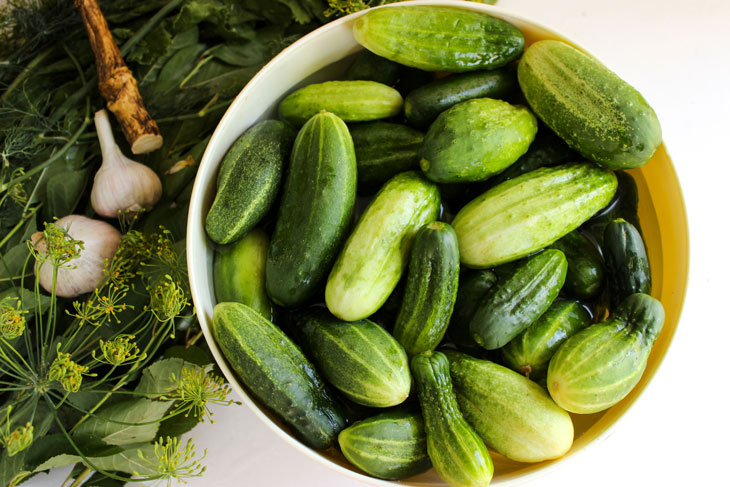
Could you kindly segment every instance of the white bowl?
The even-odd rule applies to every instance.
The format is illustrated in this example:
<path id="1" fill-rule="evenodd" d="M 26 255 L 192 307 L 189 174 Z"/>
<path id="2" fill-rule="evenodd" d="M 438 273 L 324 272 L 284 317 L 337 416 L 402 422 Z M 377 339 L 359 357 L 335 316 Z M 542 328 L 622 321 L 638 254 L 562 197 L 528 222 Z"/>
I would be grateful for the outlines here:
<path id="1" fill-rule="evenodd" d="M 272 60 L 245 86 L 222 118 L 203 156 L 192 193 L 187 228 L 187 258 L 192 294 L 198 318 L 214 357 L 233 389 L 253 412 L 278 435 L 302 453 L 344 475 L 377 486 L 407 485 L 412 486 L 446 485 L 433 470 L 396 483 L 369 477 L 350 465 L 337 450 L 316 451 L 299 442 L 280 421 L 249 396 L 229 367 L 215 341 L 210 328 L 215 300 L 212 275 L 214 247 L 205 235 L 204 220 L 215 193 L 215 180 L 219 164 L 229 147 L 243 132 L 257 121 L 277 117 L 278 102 L 291 91 L 306 84 L 337 78 L 348 66 L 353 54 L 363 49 L 353 38 L 352 29 L 355 19 L 365 12 L 360 12 L 329 23 L 292 44 Z M 654 347 L 645 372 L 640 382 L 625 399 L 607 411 L 589 415 L 572 415 L 575 428 L 575 441 L 570 451 L 560 459 L 533 464 L 516 463 L 493 452 L 495 471 L 492 485 L 506 487 L 524 483 L 567 463 L 578 452 L 606 437 L 618 421 L 638 398 L 658 368 L 674 335 L 685 293 L 688 263 L 688 236 L 686 214 L 677 178 L 663 144 L 650 163 L 638 170 L 630 171 L 638 183 L 640 199 L 639 212 L 652 266 L 654 288 L 652 294 L 663 302 L 667 314 L 664 328 Z M 497 7 L 471 2 L 452 0 L 414 0 L 407 5 L 451 6 L 486 13 L 510 22 L 522 30 L 527 45 L 541 39 L 558 39 L 580 48 L 576 43 L 537 22 Z"/>

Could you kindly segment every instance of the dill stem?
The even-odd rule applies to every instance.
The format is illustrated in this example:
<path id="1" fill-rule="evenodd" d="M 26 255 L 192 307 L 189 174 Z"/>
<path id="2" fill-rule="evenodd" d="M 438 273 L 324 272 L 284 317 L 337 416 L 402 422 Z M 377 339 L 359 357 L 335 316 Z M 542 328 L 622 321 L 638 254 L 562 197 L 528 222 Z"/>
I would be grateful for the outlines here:
<path id="1" fill-rule="evenodd" d="M 12 93 L 38 66 L 55 50 L 56 46 L 55 44 L 50 46 L 36 56 L 33 60 L 29 62 L 8 87 L 0 98 L 0 102 L 6 101 L 10 93 Z"/>
<path id="2" fill-rule="evenodd" d="M 25 223 L 33 216 L 42 205 L 42 203 L 32 208 L 28 214 L 23 215 L 21 219 L 5 236 L 0 242 L 0 248 L 2 248 L 16 232 L 20 230 Z"/>
<path id="3" fill-rule="evenodd" d="M 81 485 L 81 484 L 92 471 L 92 469 L 91 468 L 87 466 L 86 469 L 79 474 L 74 481 L 69 487 L 77 487 Z"/>

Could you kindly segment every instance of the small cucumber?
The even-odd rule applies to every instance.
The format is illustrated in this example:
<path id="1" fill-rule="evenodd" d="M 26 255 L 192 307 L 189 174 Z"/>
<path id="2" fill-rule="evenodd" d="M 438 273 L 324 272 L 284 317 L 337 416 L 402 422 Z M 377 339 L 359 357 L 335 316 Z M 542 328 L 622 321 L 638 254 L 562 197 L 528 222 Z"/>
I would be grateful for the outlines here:
<path id="1" fill-rule="evenodd" d="M 321 112 L 312 117 L 300 130 L 295 141 L 277 218 L 266 263 L 266 290 L 275 303 L 288 307 L 301 305 L 311 298 L 321 285 L 345 238 L 353 214 L 356 192 L 356 175 L 357 171 L 353 144 L 346 124 L 333 113 Z"/>
<path id="2" fill-rule="evenodd" d="M 650 294 L 651 290 L 651 272 L 645 245 L 640 233 L 631 223 L 619 218 L 609 223 L 605 230 L 603 250 L 605 255 L 609 286 L 611 294 L 611 301 L 614 306 L 621 302 L 630 295 L 636 293 Z"/>
<path id="3" fill-rule="evenodd" d="M 394 480 L 409 477 L 428 470 L 432 465 L 427 452 L 425 427 L 421 413 L 397 409 L 382 413 L 359 422 L 341 431 L 338 437 L 339 444 L 343 454 L 351 463 L 370 475 L 384 479 Z"/>
<path id="4" fill-rule="evenodd" d="M 358 81 L 356 80 L 374 81 L 389 86 L 395 86 L 399 79 L 404 68 L 402 65 L 376 55 L 364 49 L 355 59 L 345 72 L 343 76 L 343 80 Z"/>
<path id="5" fill-rule="evenodd" d="M 219 244 L 226 244 L 234 242 L 257 225 L 273 204 L 278 192 L 285 162 L 288 157 L 294 138 L 294 132 L 281 121 L 267 120 L 254 125 L 238 138 L 225 155 L 217 179 L 217 189 L 215 199 L 206 217 L 205 228 L 210 239 Z"/>
<path id="6" fill-rule="evenodd" d="M 641 229 L 638 214 L 638 190 L 636 182 L 631 174 L 625 171 L 615 171 L 618 185 L 616 193 L 609 203 L 586 222 L 582 227 L 590 233 L 599 244 L 602 244 L 606 226 L 612 221 L 618 218 L 622 218 L 635 226 L 641 234 Z"/>
<path id="7" fill-rule="evenodd" d="M 269 237 L 262 229 L 255 229 L 233 244 L 216 249 L 213 272 L 215 293 L 217 302 L 238 302 L 246 305 L 257 311 L 265 318 L 273 321 L 273 309 L 265 288 L 265 266 L 267 253 L 269 245 Z"/>
<path id="8" fill-rule="evenodd" d="M 397 115 L 401 112 L 403 101 L 402 97 L 398 91 L 386 85 L 372 81 L 356 80 L 358 81 L 329 81 L 321 83 L 308 85 L 288 95 L 279 105 L 279 114 L 281 119 L 295 126 L 301 126 L 314 115 L 323 110 L 330 112 L 347 122 L 369 121 L 391 117 Z"/>
<path id="9" fill-rule="evenodd" d="M 434 468 L 444 481 L 453 486 L 474 487 L 487 487 L 493 475 L 493 462 L 483 441 L 465 419 L 460 410 L 453 390 L 451 377 L 449 371 L 449 361 L 443 353 L 429 351 L 414 356 L 411 361 L 411 367 L 416 382 L 419 400 L 425 424 L 428 453 Z"/>
<path id="10" fill-rule="evenodd" d="M 421 226 L 436 220 L 440 206 L 438 187 L 414 170 L 397 175 L 387 182 L 368 206 L 341 251 L 328 278 L 325 293 L 326 304 L 331 313 L 345 321 L 355 321 L 369 316 L 380 308 L 397 284 L 405 268 L 411 247 L 413 237 Z"/>
<path id="11" fill-rule="evenodd" d="M 460 275 L 457 297 L 452 316 L 447 331 L 447 338 L 460 349 L 471 351 L 478 351 L 483 350 L 474 339 L 469 329 L 469 324 L 477 308 L 489 289 L 498 281 L 495 273 L 489 270 L 470 270 L 466 269 Z"/>
<path id="12" fill-rule="evenodd" d="M 556 405 L 542 387 L 513 371 L 489 361 L 476 359 L 465 354 L 445 351 L 448 358 L 455 395 L 463 415 L 490 448 L 513 460 L 532 463 L 557 458 L 565 454 L 571 447 L 574 435 L 574 428 L 569 414 Z"/>
<path id="13" fill-rule="evenodd" d="M 664 321 L 664 309 L 659 301 L 646 294 L 637 293 L 626 298 L 611 314 L 607 320 L 584 329 L 564 342 L 552 358 L 548 370 L 547 383 L 550 394 L 558 405 L 568 411 L 580 414 L 589 414 L 605 410 L 617 403 L 631 391 L 643 374 L 652 347 L 662 328 Z"/>
<path id="14" fill-rule="evenodd" d="M 340 407 L 328 387 L 302 352 L 278 327 L 247 306 L 239 303 L 217 303 L 213 313 L 213 334 L 225 357 L 238 377 L 255 398 L 272 411 L 289 426 L 300 439 L 312 448 L 325 449 L 333 445 L 339 433 L 346 425 Z"/>
<path id="15" fill-rule="evenodd" d="M 439 115 L 427 131 L 420 152 L 420 166 L 428 178 L 439 183 L 449 183 L 481 181 L 505 169 L 525 153 L 533 140 L 537 131 L 537 121 L 527 108 L 515 106 L 503 101 L 489 98 L 478 98 L 459 103 Z"/>
<path id="16" fill-rule="evenodd" d="M 603 287 L 604 277 L 603 261 L 600 253 L 593 243 L 576 229 L 553 243 L 551 247 L 562 251 L 565 255 L 568 262 L 568 267 L 564 290 L 569 296 L 580 299 L 590 298 L 599 294 Z"/>
<path id="17" fill-rule="evenodd" d="M 426 351 L 435 349 L 441 341 L 446 331 L 453 309 L 457 294 L 459 271 L 458 238 L 450 225 L 440 222 L 433 222 L 421 228 L 415 235 L 409 263 L 407 281 L 401 307 L 394 326 L 393 335 L 410 356 Z"/>
<path id="18" fill-rule="evenodd" d="M 356 41 L 376 54 L 401 64 L 428 71 L 458 72 L 497 68 L 505 65 L 519 57 L 524 47 L 524 38 L 520 30 L 511 24 L 488 15 L 463 9 L 426 6 L 400 6 L 390 8 L 372 9 L 355 21 L 353 31 Z"/>
<path id="19" fill-rule="evenodd" d="M 408 367 L 408 358 L 402 346 L 386 331 L 378 325 L 368 320 L 345 322 L 334 317 L 323 308 L 299 311 L 294 318 L 294 333 L 307 355 L 311 357 L 318 370 L 326 380 L 352 401 L 358 404 L 374 407 L 390 407 L 401 403 L 407 398 L 411 387 L 411 378 Z"/>
<path id="20" fill-rule="evenodd" d="M 470 322 L 469 327 L 473 337 L 479 344 L 488 350 L 492 350 L 502 347 L 530 325 L 548 309 L 557 296 L 564 283 L 567 269 L 567 264 L 564 254 L 558 250 L 549 249 L 527 259 L 516 266 L 513 272 L 503 280 L 496 283 L 489 291 L 476 310 Z"/>

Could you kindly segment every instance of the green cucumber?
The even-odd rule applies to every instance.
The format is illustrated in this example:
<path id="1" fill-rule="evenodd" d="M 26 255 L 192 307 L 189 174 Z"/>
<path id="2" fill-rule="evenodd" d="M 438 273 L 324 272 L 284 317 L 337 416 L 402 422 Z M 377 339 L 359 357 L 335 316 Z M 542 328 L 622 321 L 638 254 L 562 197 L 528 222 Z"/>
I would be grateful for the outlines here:
<path id="1" fill-rule="evenodd" d="M 401 403 L 407 398 L 411 387 L 411 378 L 408 367 L 408 358 L 402 346 L 386 331 L 378 325 L 368 320 L 345 322 L 334 317 L 323 308 L 298 311 L 293 322 L 294 334 L 323 377 L 353 402 L 366 406 L 377 407 L 390 407 Z"/>
<path id="2" fill-rule="evenodd" d="M 636 293 L 650 294 L 652 285 L 651 280 L 651 271 L 645 245 L 640 233 L 631 223 L 619 218 L 608 224 L 604 233 L 604 243 L 603 247 L 606 263 L 609 286 L 611 294 L 611 301 L 614 306 L 621 302 L 630 295 Z"/>
<path id="3" fill-rule="evenodd" d="M 638 214 L 638 188 L 636 182 L 631 174 L 625 171 L 615 171 L 618 183 L 617 190 L 613 198 L 609 203 L 586 222 L 583 226 L 599 244 L 602 244 L 606 226 L 612 221 L 618 218 L 622 218 L 634 225 L 641 234 L 641 229 Z"/>
<path id="4" fill-rule="evenodd" d="M 350 125 L 350 131 L 356 152 L 357 168 L 358 191 L 365 193 L 373 192 L 381 187 L 385 182 L 398 173 L 419 168 L 419 158 L 418 153 L 424 136 L 422 132 L 405 125 L 386 122 L 370 122 Z"/>
<path id="5" fill-rule="evenodd" d="M 294 138 L 292 130 L 281 121 L 268 120 L 259 123 L 250 128 L 234 142 L 222 161 L 217 180 L 217 188 L 215 198 L 205 220 L 205 229 L 210 239 L 219 244 L 233 243 L 257 225 L 273 204 L 278 192 L 285 162 L 288 157 Z"/>
<path id="6" fill-rule="evenodd" d="M 574 434 L 574 428 L 569 414 L 556 405 L 542 387 L 510 369 L 485 360 L 480 360 L 458 352 L 445 352 L 449 361 L 455 395 L 463 415 L 488 446 L 510 459 L 522 462 L 539 462 L 560 457 L 571 448 Z"/>
<path id="7" fill-rule="evenodd" d="M 553 243 L 551 247 L 562 251 L 565 255 L 568 262 L 568 267 L 564 290 L 569 296 L 581 299 L 591 298 L 599 294 L 603 287 L 604 277 L 603 261 L 600 253 L 593 243 L 576 229 Z"/>
<path id="8" fill-rule="evenodd" d="M 478 351 L 483 350 L 474 339 L 469 328 L 469 324 L 477 308 L 489 289 L 498 281 L 495 273 L 489 270 L 471 270 L 465 269 L 460 275 L 457 297 L 452 315 L 447 331 L 447 338 L 460 349 L 471 351 Z"/>
<path id="9" fill-rule="evenodd" d="M 484 268 L 519 259 L 547 246 L 576 228 L 609 202 L 615 193 L 617 184 L 615 175 L 590 163 L 575 163 L 548 168 L 540 168 L 505 182 L 489 190 L 469 203 L 459 211 L 452 224 L 458 236 L 462 263 L 472 267 Z"/>
<path id="10" fill-rule="evenodd" d="M 273 302 L 283 306 L 298 306 L 309 300 L 321 285 L 345 238 L 353 214 L 356 192 L 356 165 L 354 148 L 346 124 L 332 113 L 320 112 L 311 118 L 298 133 L 294 146 L 266 264 L 266 289 Z"/>
<path id="11" fill-rule="evenodd" d="M 459 103 L 439 115 L 427 131 L 420 152 L 420 166 L 428 178 L 439 183 L 448 183 L 481 181 L 505 169 L 525 153 L 533 140 L 537 131 L 537 121 L 527 108 L 515 106 L 503 101 L 489 98 L 478 98 Z"/>
<path id="12" fill-rule="evenodd" d="M 296 345 L 275 325 L 247 306 L 239 303 L 219 303 L 214 308 L 212 326 L 214 337 L 228 363 L 241 381 L 254 397 L 286 423 L 301 440 L 312 448 L 325 449 L 333 445 L 339 433 L 345 426 L 345 421 L 338 403 L 313 366 Z"/>
<path id="13" fill-rule="evenodd" d="M 341 251 L 328 278 L 325 293 L 326 304 L 331 313 L 345 321 L 354 321 L 368 317 L 380 308 L 397 284 L 405 268 L 414 235 L 421 226 L 436 220 L 440 206 L 438 187 L 417 172 L 409 171 L 398 175 L 387 182 L 368 206 Z"/>
<path id="14" fill-rule="evenodd" d="M 355 39 L 362 45 L 376 54 L 401 64 L 428 71 L 460 72 L 501 67 L 518 58 L 524 47 L 524 38 L 520 30 L 511 24 L 488 15 L 463 9 L 426 6 L 399 6 L 395 7 L 370 10 L 355 21 L 353 28 Z"/>
<path id="15" fill-rule="evenodd" d="M 587 328 L 569 338 L 558 350 L 552 358 L 548 369 L 547 382 L 549 393 L 559 406 L 568 411 L 580 414 L 589 414 L 602 411 L 614 405 L 626 396 L 639 381 L 646 366 L 651 349 L 662 328 L 664 321 L 664 309 L 659 301 L 646 294 L 637 293 L 628 297 L 614 309 L 607 320 Z"/>
<path id="16" fill-rule="evenodd" d="M 433 222 L 421 228 L 415 236 L 410 258 L 406 285 L 401 307 L 394 325 L 393 335 L 410 356 L 426 351 L 435 349 L 441 341 L 446 331 L 453 309 L 457 294 L 459 271 L 458 238 L 450 225 L 440 222 Z"/>
<path id="17" fill-rule="evenodd" d="M 592 320 L 591 314 L 586 307 L 577 301 L 561 299 L 559 298 L 533 323 L 529 327 L 503 347 L 502 354 L 505 365 L 516 371 L 537 382 L 545 377 L 550 359 L 563 342 L 590 324 Z"/>
<path id="18" fill-rule="evenodd" d="M 425 424 L 428 453 L 434 468 L 444 481 L 453 486 L 474 487 L 487 487 L 493 475 L 493 462 L 483 441 L 466 420 L 460 410 L 453 389 L 449 369 L 449 361 L 443 353 L 430 351 L 415 355 L 411 361 L 412 371 L 416 382 L 419 400 Z"/>
<path id="19" fill-rule="evenodd" d="M 506 67 L 498 70 L 453 74 L 411 91 L 405 99 L 404 106 L 405 116 L 410 124 L 417 127 L 426 127 L 432 123 L 439 114 L 459 103 L 476 98 L 493 98 L 502 99 L 514 92 L 517 86 L 515 71 Z"/>
<path id="20" fill-rule="evenodd" d="M 609 169 L 623 169 L 640 167 L 649 161 L 661 143 L 661 129 L 656 114 L 639 92 L 602 64 L 595 59 L 560 41 L 552 40 L 542 40 L 533 44 L 525 51 L 518 66 L 519 83 L 530 106 L 541 119 L 573 148 L 587 158 Z"/>
<path id="21" fill-rule="evenodd" d="M 366 50 L 364 50 L 357 55 L 355 59 L 345 72 L 343 76 L 343 80 L 357 80 L 374 81 L 389 86 L 395 86 L 401 76 L 404 67 L 394 62 L 374 54 Z"/>
<path id="22" fill-rule="evenodd" d="M 554 249 L 548 249 L 521 262 L 505 279 L 496 283 L 489 291 L 476 310 L 470 322 L 469 327 L 473 337 L 479 344 L 488 350 L 492 350 L 502 347 L 530 325 L 548 309 L 557 296 L 564 283 L 567 270 L 567 262 L 563 253 Z"/>
<path id="23" fill-rule="evenodd" d="M 308 85 L 288 95 L 279 105 L 279 114 L 281 119 L 295 126 L 301 126 L 314 115 L 323 110 L 333 113 L 346 122 L 368 121 L 392 117 L 399 114 L 402 108 L 403 101 L 402 97 L 398 91 L 386 85 L 372 81 L 359 80 L 355 81 L 330 81 Z"/>
<path id="24" fill-rule="evenodd" d="M 382 413 L 359 422 L 341 431 L 338 437 L 339 444 L 343 454 L 351 463 L 368 474 L 379 478 L 393 480 L 405 478 L 424 472 L 432 466 L 427 452 L 425 427 L 421 413 L 397 409 Z"/>
<path id="25" fill-rule="evenodd" d="M 232 245 L 216 249 L 213 268 L 214 286 L 217 302 L 238 302 L 246 305 L 257 311 L 265 318 L 273 321 L 273 308 L 266 292 L 265 281 L 265 266 L 267 253 L 269 245 L 269 237 L 262 229 L 255 229 Z"/>

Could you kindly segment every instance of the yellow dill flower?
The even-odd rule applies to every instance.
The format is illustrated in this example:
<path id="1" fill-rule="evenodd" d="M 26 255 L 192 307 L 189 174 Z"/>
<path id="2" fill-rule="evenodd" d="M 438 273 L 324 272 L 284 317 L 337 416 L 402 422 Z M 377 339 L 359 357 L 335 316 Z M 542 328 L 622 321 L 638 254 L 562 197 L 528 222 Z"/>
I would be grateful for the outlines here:
<path id="1" fill-rule="evenodd" d="M 159 321 L 165 323 L 179 316 L 188 304 L 188 301 L 184 289 L 167 274 L 162 280 L 150 290 L 150 302 L 149 306 L 151 311 Z"/>
<path id="2" fill-rule="evenodd" d="M 140 355 L 140 351 L 136 344 L 132 341 L 134 337 L 133 335 L 121 334 L 108 341 L 100 340 L 100 347 L 102 354 L 101 358 L 97 358 L 94 351 L 91 356 L 97 360 L 107 363 L 114 366 L 118 366 L 146 358 L 145 352 Z"/>
<path id="3" fill-rule="evenodd" d="M 160 438 L 154 443 L 154 459 L 149 459 L 144 456 L 141 450 L 138 450 L 138 456 L 141 461 L 156 470 L 158 474 L 148 476 L 148 480 L 159 480 L 166 481 L 168 486 L 172 485 L 173 480 L 185 482 L 185 479 L 202 476 L 207 468 L 200 463 L 208 453 L 206 449 L 201 458 L 195 458 L 196 452 L 192 440 L 188 440 L 184 448 L 180 449 L 180 443 L 178 438 L 167 437 L 166 439 Z M 140 476 L 136 472 L 135 475 Z"/>
<path id="4" fill-rule="evenodd" d="M 58 351 L 57 357 L 51 365 L 48 377 L 51 381 L 58 380 L 64 389 L 69 392 L 78 392 L 82 381 L 82 375 L 95 375 L 93 374 L 86 374 L 88 367 L 78 364 L 72 360 L 70 354 Z"/>
<path id="5" fill-rule="evenodd" d="M 212 424 L 216 422 L 212 419 L 212 413 L 209 408 L 209 404 L 228 405 L 236 401 L 226 399 L 232 390 L 222 378 L 212 373 L 206 373 L 202 367 L 182 368 L 180 379 L 173 373 L 169 379 L 178 387 L 165 398 L 177 401 L 174 411 L 186 411 L 186 417 L 191 412 L 204 423 L 206 415 Z"/>
<path id="6" fill-rule="evenodd" d="M 20 308 L 21 303 L 19 299 L 15 298 L 5 298 L 0 303 L 0 336 L 7 340 L 11 340 L 17 338 L 23 334 L 26 326 L 26 321 L 23 315 L 28 312 Z M 13 299 L 16 301 L 15 306 L 10 305 Z"/>

